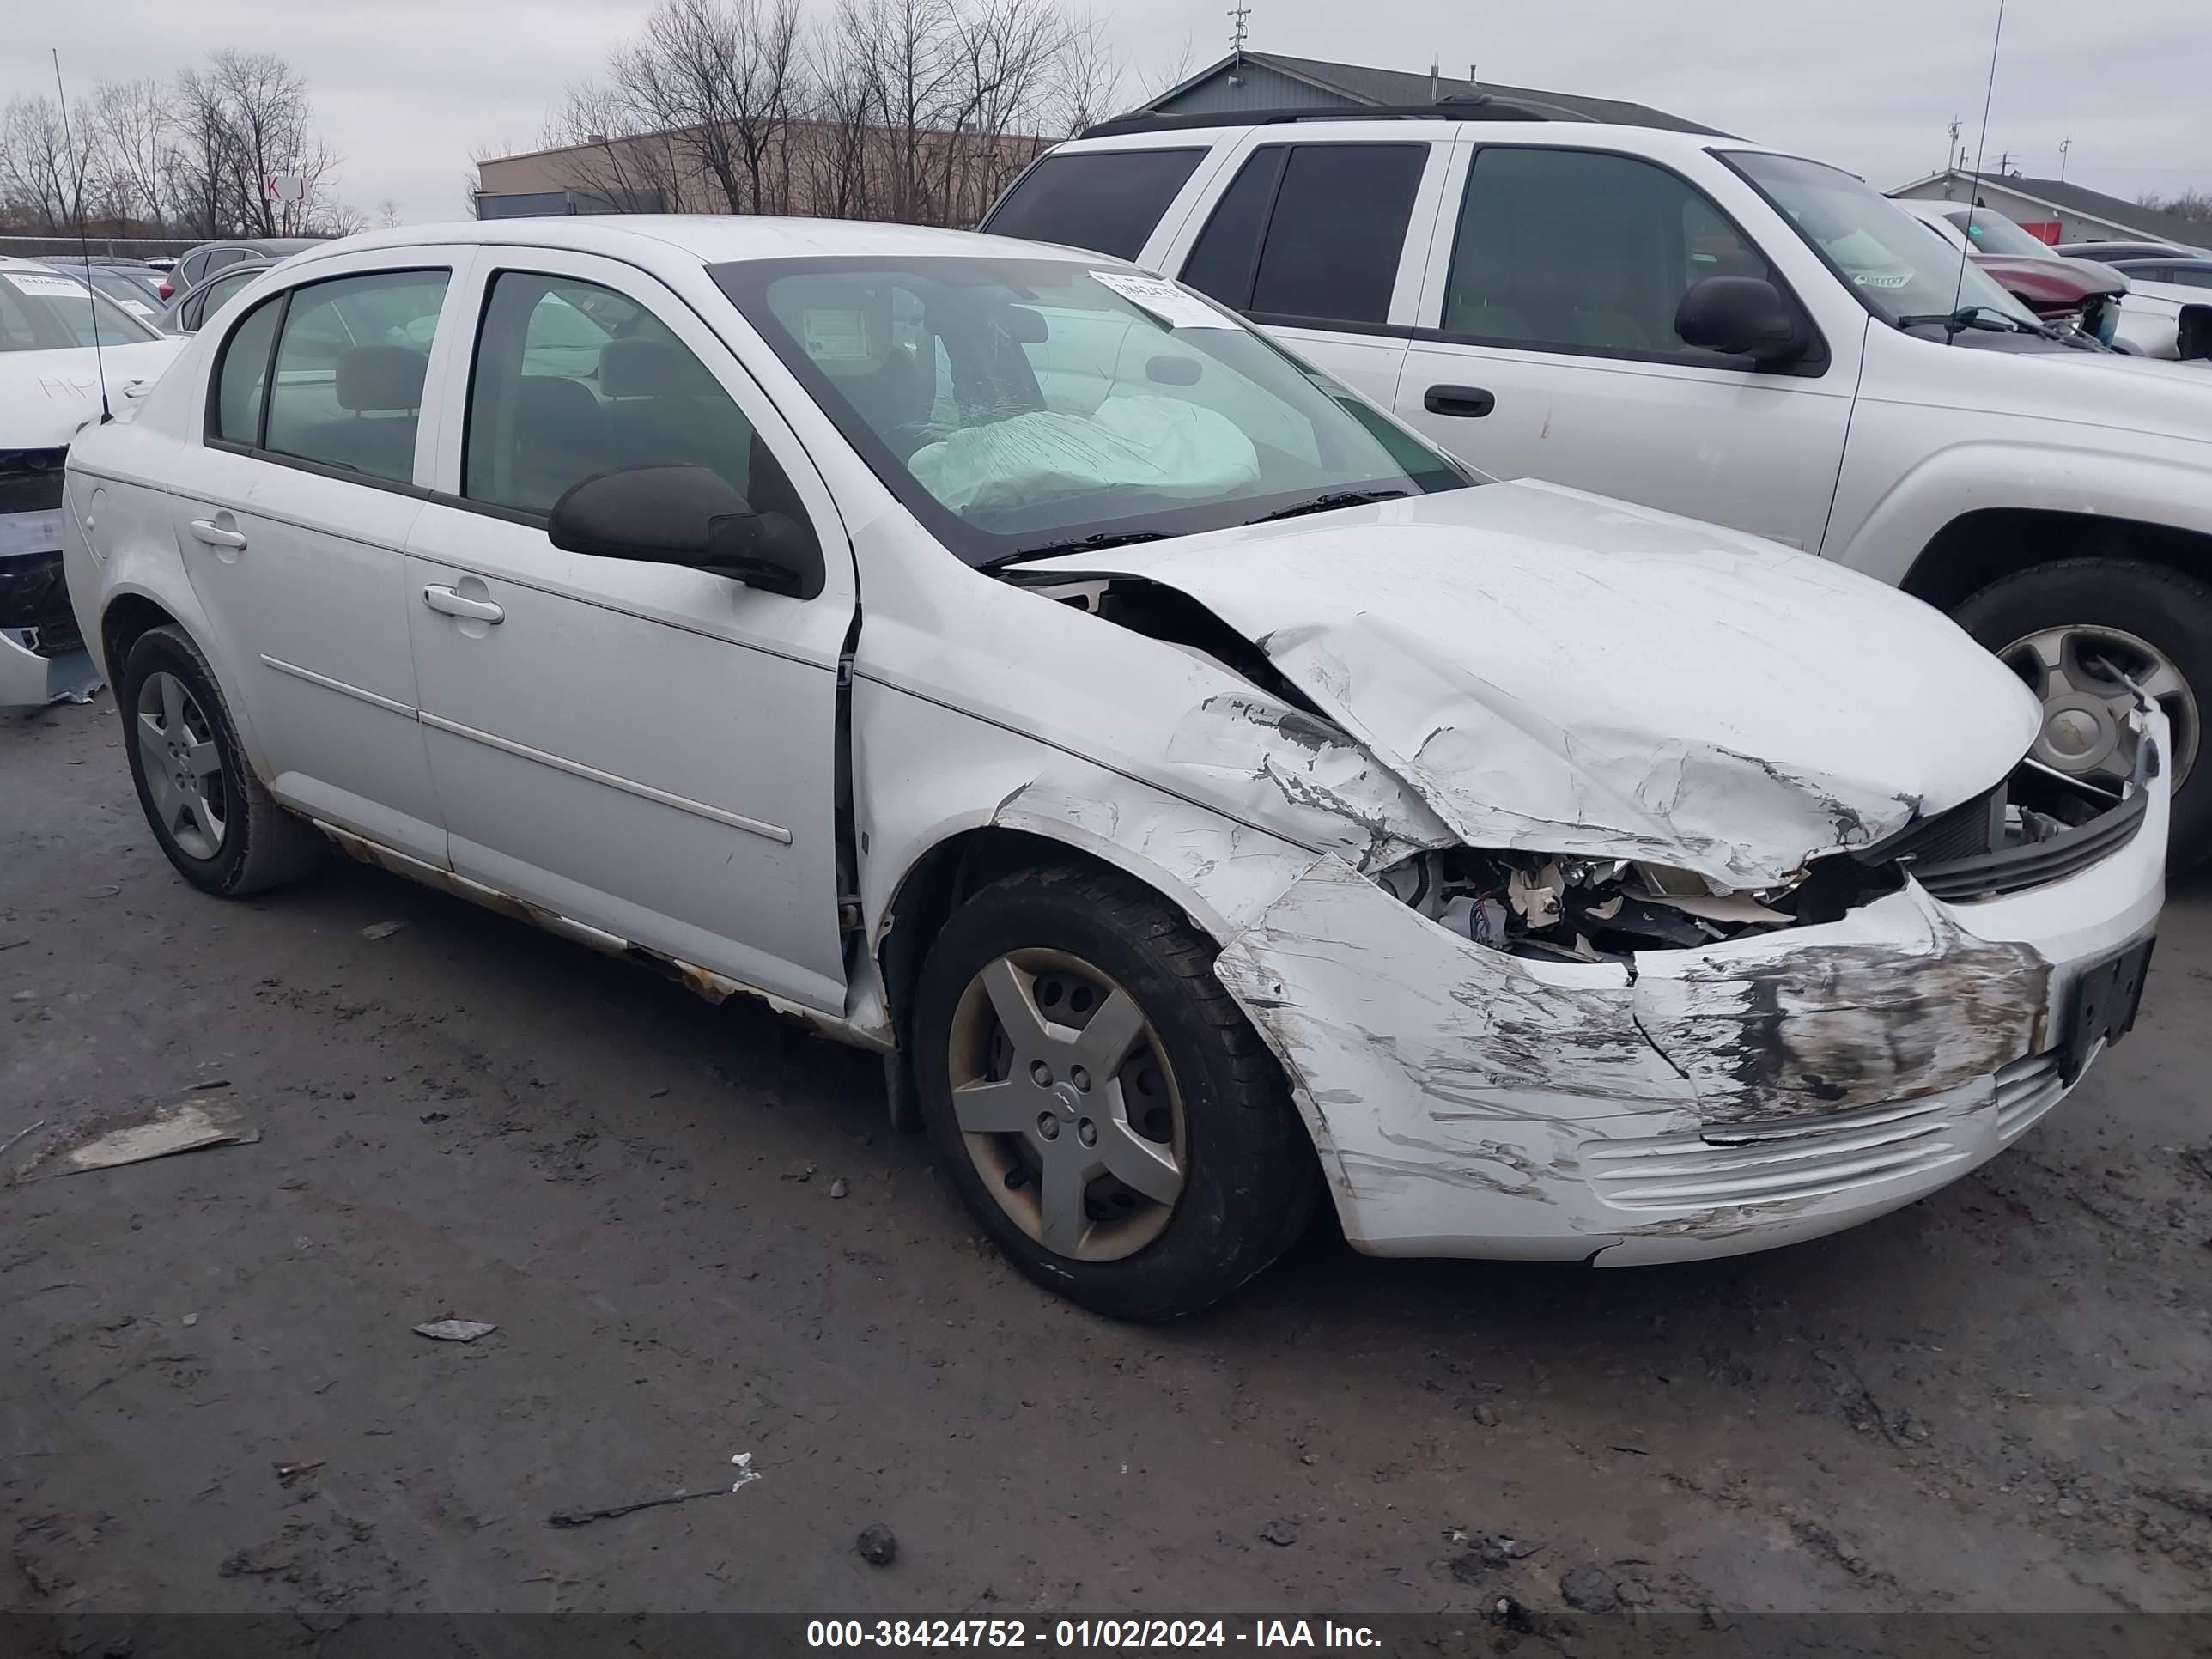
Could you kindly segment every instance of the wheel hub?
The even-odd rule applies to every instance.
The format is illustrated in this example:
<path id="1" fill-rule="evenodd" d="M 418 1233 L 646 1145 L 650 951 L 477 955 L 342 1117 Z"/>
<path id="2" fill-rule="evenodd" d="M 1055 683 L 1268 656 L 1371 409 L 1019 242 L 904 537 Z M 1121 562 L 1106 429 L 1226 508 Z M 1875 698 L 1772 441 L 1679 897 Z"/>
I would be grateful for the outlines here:
<path id="1" fill-rule="evenodd" d="M 963 993 L 949 1039 L 953 1113 L 977 1172 L 1001 1208 L 1029 1236 L 1058 1255 L 1085 1261 L 1111 1261 L 1133 1254 L 1157 1237 L 1173 1212 L 1185 1178 L 1182 1108 L 1152 1026 L 1133 998 L 1103 972 L 1066 952 L 1024 949 L 998 958 L 977 974 Z"/>
<path id="2" fill-rule="evenodd" d="M 2027 635 L 1996 653 L 2042 701 L 2043 717 L 2032 752 L 2033 758 L 2056 770 L 2117 793 L 2133 778 L 2136 757 L 2128 725 L 2140 696 L 2158 705 L 2170 725 L 2173 785 L 2178 790 L 2195 763 L 2201 726 L 2197 696 L 2170 658 L 2149 642 L 2124 630 L 2100 625 L 2067 624 Z"/>

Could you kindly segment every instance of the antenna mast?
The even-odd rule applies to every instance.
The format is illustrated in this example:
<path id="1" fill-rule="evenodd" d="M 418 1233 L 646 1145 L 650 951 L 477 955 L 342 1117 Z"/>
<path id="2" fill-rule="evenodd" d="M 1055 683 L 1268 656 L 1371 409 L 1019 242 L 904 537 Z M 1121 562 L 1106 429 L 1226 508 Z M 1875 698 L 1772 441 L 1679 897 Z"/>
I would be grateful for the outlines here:
<path id="1" fill-rule="evenodd" d="M 88 236 L 85 217 L 83 179 L 80 171 L 76 179 L 76 215 L 82 266 L 82 279 L 87 296 L 95 359 L 96 375 L 100 382 L 102 425 L 112 421 L 104 368 L 99 297 L 92 282 Z M 74 169 L 76 159 L 57 49 L 50 49 L 63 123 L 65 151 Z"/>

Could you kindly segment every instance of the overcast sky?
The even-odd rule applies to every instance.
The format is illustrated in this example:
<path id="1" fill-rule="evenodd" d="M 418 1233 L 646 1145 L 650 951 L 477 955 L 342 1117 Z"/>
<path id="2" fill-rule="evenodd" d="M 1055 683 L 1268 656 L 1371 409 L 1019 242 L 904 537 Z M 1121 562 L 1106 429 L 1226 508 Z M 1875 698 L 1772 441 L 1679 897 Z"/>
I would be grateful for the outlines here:
<path id="1" fill-rule="evenodd" d="M 1810 7 L 1761 0 L 1588 0 L 1577 3 L 1477 5 L 1450 0 L 1254 0 L 1249 44 L 1255 49 L 1425 71 L 1434 57 L 1456 74 L 1474 62 L 1485 80 L 1644 101 L 1724 130 L 1841 163 L 1886 189 L 1937 169 L 1954 115 L 1972 146 L 1980 121 L 1996 0 L 1857 0 Z M 465 216 L 464 172 L 475 147 L 529 148 L 565 82 L 590 74 L 649 7 L 650 0 L 387 0 L 307 6 L 273 0 L 112 0 L 35 7 L 21 0 L 0 42 L 0 99 L 52 88 L 47 47 L 58 47 L 73 97 L 100 79 L 163 76 L 224 45 L 281 52 L 309 79 L 325 138 L 343 156 L 341 195 L 372 213 L 388 198 L 410 223 Z M 2123 198 L 2212 185 L 2212 38 L 2202 0 L 2133 0 L 2099 6 L 2072 0 L 2009 0 L 1988 143 L 1990 166 L 2005 151 L 2029 174 L 2056 176 L 2062 138 L 2073 138 L 2066 177 Z M 1132 101 L 1185 58 L 1194 70 L 1226 51 L 1225 0 L 1098 0 L 1094 9 L 1129 68 L 1122 92 Z M 801 0 L 820 15 L 832 0 Z"/>

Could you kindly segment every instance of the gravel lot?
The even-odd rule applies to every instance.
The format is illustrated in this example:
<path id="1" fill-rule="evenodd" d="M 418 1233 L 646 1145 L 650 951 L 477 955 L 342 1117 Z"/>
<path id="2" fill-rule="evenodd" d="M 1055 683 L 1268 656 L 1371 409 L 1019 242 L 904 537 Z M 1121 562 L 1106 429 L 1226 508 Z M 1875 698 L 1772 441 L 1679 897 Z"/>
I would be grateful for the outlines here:
<path id="1" fill-rule="evenodd" d="M 1632 1271 L 1365 1261 L 1324 1234 L 1216 1316 L 1165 1330 L 1116 1328 L 1048 1299 L 985 1250 L 914 1140 L 886 1133 L 876 1063 L 367 868 L 236 905 L 204 898 L 173 877 L 139 817 L 106 699 L 0 725 L 0 1141 L 27 1129 L 0 1161 L 5 1607 L 19 1610 L 402 1611 L 754 1609 L 903 1616 L 1023 1611 L 1433 1610 L 1599 1600 L 1684 1610 L 2203 1610 L 2212 1607 L 2212 884 L 2176 893 L 2138 1031 L 2021 1147 L 1930 1200 L 1846 1237 L 1727 1263 Z M 213 1079 L 261 1138 L 121 1169 L 55 1176 L 55 1154 Z M 718 1495 L 572 1528 L 549 1516 L 720 1485 Z M 425 1340 L 410 1328 L 449 1315 L 498 1325 L 472 1345 Z M 867 1565 L 854 1540 L 872 1522 L 896 1534 L 896 1563 Z M 762 1478 L 728 1492 L 738 1453 Z"/>

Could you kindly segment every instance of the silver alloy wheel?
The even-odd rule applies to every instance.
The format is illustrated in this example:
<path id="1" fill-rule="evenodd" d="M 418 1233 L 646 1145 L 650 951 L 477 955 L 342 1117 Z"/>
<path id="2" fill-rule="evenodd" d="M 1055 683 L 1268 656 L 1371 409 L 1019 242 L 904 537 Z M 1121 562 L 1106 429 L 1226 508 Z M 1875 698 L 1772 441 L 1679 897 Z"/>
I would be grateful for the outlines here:
<path id="1" fill-rule="evenodd" d="M 948 1055 L 953 1113 L 975 1167 L 997 1202 L 1029 1237 L 1060 1256 L 1091 1261 L 1116 1261 L 1146 1247 L 1164 1229 L 1182 1189 L 1187 1164 L 1185 1113 L 1164 1048 L 1133 997 L 1098 969 L 1066 952 L 1036 948 L 1012 952 L 988 963 L 964 988 L 951 1024 Z"/>
<path id="2" fill-rule="evenodd" d="M 2044 629 L 2020 640 L 1996 653 L 2042 700 L 2045 717 L 2031 755 L 2057 771 L 2116 791 L 2133 775 L 2133 757 L 2123 739 L 2134 699 L 2128 680 L 2161 707 L 2171 726 L 2174 789 L 2185 781 L 2196 758 L 2201 728 L 2197 699 L 2185 679 L 2165 653 L 2136 635 L 2107 626 L 2075 624 Z"/>
<path id="3" fill-rule="evenodd" d="M 224 843 L 228 801 L 227 781 L 211 724 L 181 678 L 159 670 L 149 675 L 138 690 L 135 720 L 136 738 L 148 791 L 163 826 L 188 856 L 204 860 L 215 858 Z"/>

